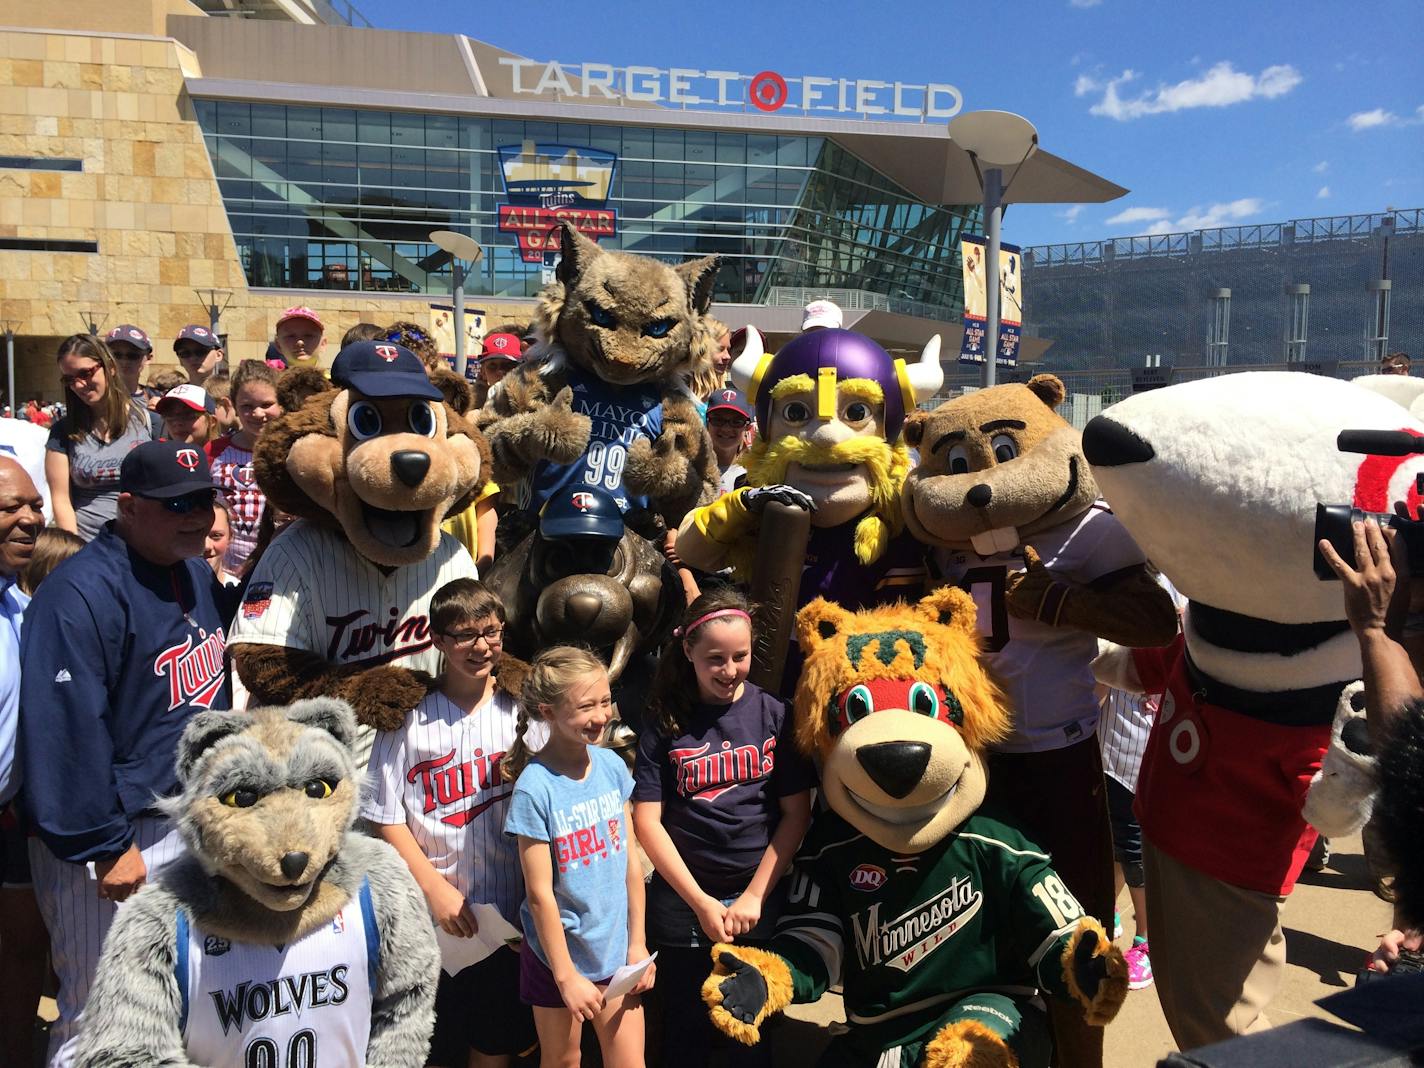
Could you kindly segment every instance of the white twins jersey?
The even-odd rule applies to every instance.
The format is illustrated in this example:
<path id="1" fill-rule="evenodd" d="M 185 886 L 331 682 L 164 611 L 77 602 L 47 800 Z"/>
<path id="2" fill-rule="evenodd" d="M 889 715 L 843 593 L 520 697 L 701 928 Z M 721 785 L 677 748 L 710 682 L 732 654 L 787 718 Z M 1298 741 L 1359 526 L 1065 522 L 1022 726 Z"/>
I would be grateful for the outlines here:
<path id="1" fill-rule="evenodd" d="M 1097 654 L 1097 638 L 1083 631 L 1012 617 L 1007 612 L 1004 597 L 1008 573 L 1025 571 L 1023 546 L 986 558 L 971 552 L 937 548 L 934 559 L 945 584 L 960 586 L 974 597 L 989 663 L 1015 710 L 1013 735 L 995 748 L 1006 752 L 1049 751 L 1079 742 L 1093 735 L 1099 711 L 1090 664 Z M 1118 570 L 1145 563 L 1144 554 L 1101 500 L 1076 520 L 1029 537 L 1028 541 L 1052 575 L 1081 586 Z"/>
<path id="2" fill-rule="evenodd" d="M 524 887 L 516 840 L 502 832 L 514 783 L 505 781 L 497 765 L 515 739 L 517 702 L 501 691 L 469 715 L 438 692 L 431 693 L 416 707 L 401 730 L 377 733 L 369 767 L 371 789 L 360 814 L 374 824 L 407 826 L 432 866 L 472 903 L 494 903 L 506 920 L 518 927 Z M 530 724 L 528 740 L 532 748 L 540 747 L 547 730 L 538 722 Z"/>
<path id="3" fill-rule="evenodd" d="M 366 1063 L 375 980 L 379 964 L 379 937 L 368 884 L 363 880 L 359 892 L 330 922 L 287 947 L 239 943 L 202 931 L 182 910 L 178 914 L 176 975 L 182 1008 L 181 1029 L 186 1055 L 192 1062 L 213 1068 L 348 1068 Z"/>
<path id="4" fill-rule="evenodd" d="M 282 646 L 313 652 L 332 664 L 391 665 L 438 674 L 442 655 L 431 645 L 429 607 L 433 592 L 454 579 L 478 577 L 473 559 L 457 540 L 444 532 L 432 556 L 387 574 L 361 556 L 344 537 L 327 528 L 298 519 L 273 541 L 254 571 L 227 642 Z M 357 749 L 361 765 L 369 757 L 371 732 L 363 727 Z M 246 707 L 246 694 L 235 693 L 234 707 Z"/>

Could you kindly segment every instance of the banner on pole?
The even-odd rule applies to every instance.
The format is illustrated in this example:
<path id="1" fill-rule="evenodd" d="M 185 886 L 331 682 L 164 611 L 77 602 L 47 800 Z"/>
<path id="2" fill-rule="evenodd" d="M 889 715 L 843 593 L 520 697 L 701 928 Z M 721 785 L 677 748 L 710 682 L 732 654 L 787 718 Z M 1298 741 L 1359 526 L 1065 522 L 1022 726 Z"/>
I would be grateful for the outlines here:
<path id="1" fill-rule="evenodd" d="M 431 336 L 439 353 L 454 370 L 455 355 L 454 310 L 451 305 L 430 304 Z M 466 379 L 472 382 L 476 380 L 476 367 L 486 329 L 485 310 L 466 308 L 464 312 L 466 367 Z"/>
<path id="2" fill-rule="evenodd" d="M 982 237 L 965 236 L 961 239 L 964 291 L 963 337 L 959 363 L 980 364 L 984 363 L 987 328 L 987 280 L 985 266 L 985 243 Z M 1016 366 L 1021 334 L 1023 294 L 1020 249 L 1016 246 L 1001 243 L 999 262 L 1000 288 L 1000 321 L 997 360 L 999 366 Z"/>

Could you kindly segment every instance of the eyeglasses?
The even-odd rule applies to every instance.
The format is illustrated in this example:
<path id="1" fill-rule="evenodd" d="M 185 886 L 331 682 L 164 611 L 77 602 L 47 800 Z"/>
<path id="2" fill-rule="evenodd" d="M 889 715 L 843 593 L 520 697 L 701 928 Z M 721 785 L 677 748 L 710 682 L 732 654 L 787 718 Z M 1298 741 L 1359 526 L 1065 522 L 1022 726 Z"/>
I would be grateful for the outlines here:
<path id="1" fill-rule="evenodd" d="M 489 648 L 502 646 L 504 630 L 504 626 L 488 627 L 483 630 L 455 631 L 445 632 L 443 636 L 448 639 L 458 648 L 472 648 L 478 641 L 483 640 Z"/>
<path id="2" fill-rule="evenodd" d="M 177 497 L 161 499 L 160 503 L 171 513 L 181 515 L 190 513 L 200 508 L 213 506 L 215 498 L 215 491 L 198 491 Z"/>
<path id="3" fill-rule="evenodd" d="M 749 425 L 750 421 L 744 418 L 734 417 L 718 417 L 714 416 L 708 418 L 708 425 L 718 427 L 729 429 L 743 429 Z"/>
<path id="4" fill-rule="evenodd" d="M 73 374 L 60 374 L 60 381 L 64 386 L 69 387 L 82 382 L 86 383 L 91 381 L 103 370 L 102 365 L 97 364 Z"/>

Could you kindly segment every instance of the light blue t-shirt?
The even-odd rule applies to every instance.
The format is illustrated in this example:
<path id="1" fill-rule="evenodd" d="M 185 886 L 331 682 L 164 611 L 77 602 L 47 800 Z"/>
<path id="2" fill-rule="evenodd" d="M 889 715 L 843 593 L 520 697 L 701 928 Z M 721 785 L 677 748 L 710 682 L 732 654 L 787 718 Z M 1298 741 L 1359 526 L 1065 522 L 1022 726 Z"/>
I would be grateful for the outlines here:
<path id="1" fill-rule="evenodd" d="M 595 982 L 606 980 L 627 961 L 628 940 L 626 879 L 629 833 L 624 816 L 633 781 L 623 760 L 610 750 L 590 746 L 591 766 L 582 782 L 554 772 L 536 760 L 526 767 L 516 782 L 504 828 L 506 833 L 549 842 L 554 878 L 554 890 L 571 959 L 581 975 Z M 526 899 L 520 911 L 526 940 L 547 968 L 549 963 Z"/>

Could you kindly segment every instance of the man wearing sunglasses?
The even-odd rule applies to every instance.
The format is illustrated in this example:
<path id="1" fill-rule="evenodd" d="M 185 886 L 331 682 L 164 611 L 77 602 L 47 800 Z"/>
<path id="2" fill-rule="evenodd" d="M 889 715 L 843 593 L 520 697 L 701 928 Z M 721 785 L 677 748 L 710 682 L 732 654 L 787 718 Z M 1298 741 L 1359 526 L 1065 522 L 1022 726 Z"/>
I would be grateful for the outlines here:
<path id="1" fill-rule="evenodd" d="M 200 449 L 180 442 L 152 441 L 134 447 L 122 460 L 117 515 L 89 545 L 49 575 L 26 611 L 21 676 L 19 733 L 25 807 L 39 834 L 30 846 L 35 894 L 51 934 L 53 960 L 61 982 L 58 1020 L 51 1030 L 50 1065 L 70 1064 L 76 1023 L 89 990 L 102 941 L 117 906 L 181 851 L 178 835 L 155 801 L 178 792 L 174 767 L 177 742 L 189 717 L 201 710 L 231 706 L 223 660 L 229 604 L 201 553 L 214 517 L 214 489 Z"/>

